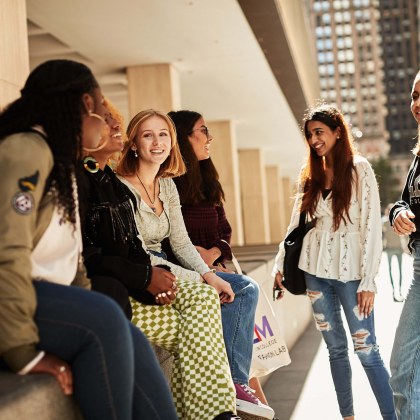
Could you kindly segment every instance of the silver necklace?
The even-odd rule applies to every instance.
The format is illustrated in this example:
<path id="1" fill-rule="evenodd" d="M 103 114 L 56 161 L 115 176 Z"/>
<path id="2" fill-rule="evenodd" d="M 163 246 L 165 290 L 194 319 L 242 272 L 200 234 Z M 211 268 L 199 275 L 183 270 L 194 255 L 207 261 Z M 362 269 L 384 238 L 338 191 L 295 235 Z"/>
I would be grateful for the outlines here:
<path id="1" fill-rule="evenodd" d="M 155 206 L 154 205 L 156 198 L 156 177 L 154 180 L 153 197 L 153 201 L 151 198 L 145 186 L 141 180 L 137 173 L 136 172 L 136 176 L 143 187 L 151 204 L 150 208 L 155 214 L 157 210 Z"/>

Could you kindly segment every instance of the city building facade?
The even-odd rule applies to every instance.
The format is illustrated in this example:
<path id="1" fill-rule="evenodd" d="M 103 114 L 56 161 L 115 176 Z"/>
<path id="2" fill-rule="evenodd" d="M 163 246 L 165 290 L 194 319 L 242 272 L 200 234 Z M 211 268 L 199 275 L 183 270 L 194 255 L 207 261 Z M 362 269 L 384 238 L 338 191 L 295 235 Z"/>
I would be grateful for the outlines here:
<path id="1" fill-rule="evenodd" d="M 380 18 L 380 30 L 382 41 L 382 57 L 384 64 L 384 83 L 386 91 L 388 113 L 386 117 L 386 125 L 389 135 L 390 152 L 389 156 L 395 177 L 400 180 L 400 186 L 403 182 L 412 159 L 411 151 L 416 143 L 417 125 L 411 114 L 409 106 L 411 85 L 415 74 L 420 70 L 419 51 L 420 46 L 419 39 L 419 5 L 418 0 L 383 0 L 379 2 Z"/>
<path id="2" fill-rule="evenodd" d="M 387 112 L 385 91 L 383 81 L 383 66 L 379 21 L 379 0 L 306 0 L 306 4 L 310 16 L 316 47 L 320 81 L 321 96 L 323 100 L 335 104 L 341 109 L 350 124 L 360 152 L 371 160 L 386 156 L 389 150 L 388 140 L 389 136 L 385 122 Z"/>

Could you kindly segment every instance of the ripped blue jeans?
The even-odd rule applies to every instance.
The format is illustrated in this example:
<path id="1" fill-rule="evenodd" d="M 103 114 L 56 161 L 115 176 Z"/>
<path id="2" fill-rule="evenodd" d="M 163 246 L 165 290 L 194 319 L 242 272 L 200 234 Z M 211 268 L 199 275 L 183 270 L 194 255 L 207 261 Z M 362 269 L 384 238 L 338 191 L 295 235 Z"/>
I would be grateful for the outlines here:
<path id="1" fill-rule="evenodd" d="M 360 281 L 356 280 L 344 283 L 336 280 L 320 278 L 305 272 L 308 296 L 311 300 L 316 327 L 322 334 L 328 348 L 331 371 L 341 415 L 345 417 L 354 415 L 351 379 L 352 375 L 348 352 L 348 344 L 340 309 L 343 308 L 347 322 L 353 341 L 354 350 L 363 366 L 379 406 L 383 419 L 390 420 L 395 420 L 396 416 L 394 408 L 392 392 L 389 383 L 389 374 L 383 363 L 376 340 L 374 326 L 374 311 L 366 318 L 359 315 L 357 301 L 357 291 Z"/>

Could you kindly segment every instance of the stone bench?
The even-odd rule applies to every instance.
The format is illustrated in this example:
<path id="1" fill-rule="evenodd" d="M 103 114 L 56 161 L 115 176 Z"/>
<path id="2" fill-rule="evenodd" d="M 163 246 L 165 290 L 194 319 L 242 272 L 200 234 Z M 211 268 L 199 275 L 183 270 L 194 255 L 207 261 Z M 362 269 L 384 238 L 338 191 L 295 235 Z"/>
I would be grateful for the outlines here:
<path id="1" fill-rule="evenodd" d="M 0 420 L 7 420 L 82 420 L 80 414 L 71 397 L 64 396 L 54 378 L 48 375 L 36 375 L 20 376 L 10 373 L 0 372 Z M 278 247 L 273 245 L 264 246 L 238 247 L 233 248 L 234 252 L 240 263 L 243 270 L 256 280 L 265 291 L 269 294 L 272 287 L 272 281 L 270 273 Z M 281 304 L 277 304 L 274 308 L 281 323 L 286 313 L 288 321 L 285 325 L 285 338 L 290 350 L 308 323 L 311 317 L 309 306 L 302 303 L 303 297 L 290 295 L 286 297 Z M 168 382 L 171 376 L 173 356 L 168 352 L 158 347 L 153 346 Z M 255 416 L 242 416 L 243 420 L 261 420 Z M 263 377 L 261 382 L 264 383 L 267 377 Z"/>
<path id="2" fill-rule="evenodd" d="M 72 398 L 64 396 L 54 377 L 46 374 L 20 376 L 12 373 L 4 372 L 0 372 L 0 420 L 31 420 L 35 419 L 44 420 L 83 420 Z"/>
<path id="3" fill-rule="evenodd" d="M 7 372 L 0 372 L 0 420 L 82 420 L 80 413 L 72 398 L 64 395 L 59 387 L 55 378 L 46 374 L 41 374 L 21 376 Z M 173 356 L 168 352 L 156 346 L 154 348 L 165 375 L 169 381 L 172 370 L 172 364 Z"/>

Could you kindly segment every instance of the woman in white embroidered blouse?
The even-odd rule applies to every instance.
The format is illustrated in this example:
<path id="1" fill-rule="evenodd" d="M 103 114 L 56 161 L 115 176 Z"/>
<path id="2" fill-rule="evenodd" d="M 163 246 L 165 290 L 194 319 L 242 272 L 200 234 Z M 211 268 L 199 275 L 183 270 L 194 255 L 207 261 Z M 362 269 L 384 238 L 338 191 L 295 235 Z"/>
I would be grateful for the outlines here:
<path id="1" fill-rule="evenodd" d="M 356 154 L 351 134 L 342 114 L 332 106 L 322 105 L 310 110 L 304 117 L 303 128 L 308 147 L 308 159 L 300 174 L 299 188 L 287 234 L 298 225 L 300 212 L 304 210 L 311 219 L 316 219 L 315 228 L 309 231 L 304 239 L 298 268 L 305 272 L 307 294 L 311 301 L 317 328 L 322 334 L 328 348 L 331 369 L 341 415 L 345 420 L 354 419 L 351 379 L 351 370 L 348 356 L 347 341 L 341 314 L 343 308 L 352 337 L 355 351 L 364 367 L 384 419 L 396 419 L 391 390 L 388 383 L 389 376 L 381 358 L 375 336 L 373 310 L 376 287 L 375 283 L 382 252 L 380 203 L 377 184 L 371 167 L 366 159 Z M 283 290 L 282 279 L 284 256 L 283 241 L 280 245 L 273 272 L 276 286 Z"/>
<path id="2" fill-rule="evenodd" d="M 127 129 L 128 141 L 117 169 L 120 178 L 131 190 L 137 199 L 138 207 L 135 217 L 144 247 L 151 255 L 152 265 L 163 264 L 169 266 L 172 272 L 181 279 L 178 283 L 182 289 L 182 280 L 204 281 L 216 288 L 219 293 L 222 306 L 221 310 L 224 338 L 233 381 L 235 385 L 238 410 L 250 414 L 265 414 L 267 418 L 273 418 L 273 410 L 263 404 L 256 398 L 251 398 L 243 389 L 248 389 L 249 373 L 252 354 L 255 312 L 258 300 L 259 291 L 258 284 L 249 277 L 232 273 L 214 273 L 203 260 L 189 238 L 183 219 L 177 188 L 170 177 L 182 175 L 179 170 L 177 174 L 168 170 L 169 161 L 174 166 L 180 165 L 184 168 L 183 160 L 179 150 L 175 128 L 171 119 L 163 113 L 151 109 L 139 113 L 133 118 Z M 162 250 L 161 243 L 164 238 L 169 238 L 171 249 L 183 267 L 169 262 Z"/>

